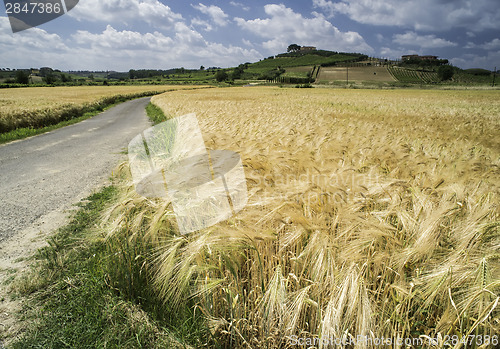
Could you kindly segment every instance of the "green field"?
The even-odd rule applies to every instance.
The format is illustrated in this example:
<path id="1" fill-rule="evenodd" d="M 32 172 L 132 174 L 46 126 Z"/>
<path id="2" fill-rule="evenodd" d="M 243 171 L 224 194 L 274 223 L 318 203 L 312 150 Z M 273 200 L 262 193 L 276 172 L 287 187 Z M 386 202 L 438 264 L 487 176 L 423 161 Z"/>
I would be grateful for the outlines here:
<path id="1" fill-rule="evenodd" d="M 290 67 L 285 69 L 285 73 L 284 73 L 280 76 L 284 77 L 301 78 L 306 78 L 313 72 L 314 66 L 301 66 L 297 67 Z"/>

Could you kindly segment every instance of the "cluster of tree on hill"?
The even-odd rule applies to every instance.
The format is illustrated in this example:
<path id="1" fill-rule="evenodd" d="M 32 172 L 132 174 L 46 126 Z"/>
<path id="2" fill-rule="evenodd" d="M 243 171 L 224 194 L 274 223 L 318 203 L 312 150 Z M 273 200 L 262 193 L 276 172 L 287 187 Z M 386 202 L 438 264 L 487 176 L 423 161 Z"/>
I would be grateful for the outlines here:
<path id="1" fill-rule="evenodd" d="M 414 58 L 410 58 L 399 63 L 400 66 L 409 66 L 430 67 L 436 67 L 449 64 L 449 63 L 448 59 L 426 59 Z"/>
<path id="2" fill-rule="evenodd" d="M 15 74 L 15 79 L 11 80 L 7 80 L 7 83 L 12 82 L 10 83 L 25 84 L 29 84 L 30 79 L 30 75 L 27 71 L 23 70 L 17 70 Z"/>
<path id="3" fill-rule="evenodd" d="M 250 63 L 243 63 L 245 64 L 241 64 L 232 71 L 231 78 L 232 80 L 241 79 L 245 69 L 248 69 L 248 67 Z"/>
<path id="4" fill-rule="evenodd" d="M 243 75 L 245 70 L 249 67 L 250 63 L 246 62 L 248 63 L 241 64 L 237 67 L 232 70 L 229 74 L 226 70 L 218 68 L 216 68 L 217 70 L 215 74 L 215 78 L 217 82 L 222 82 L 228 80 L 234 80 L 241 79 Z"/>
<path id="5" fill-rule="evenodd" d="M 296 44 L 290 44 L 287 49 L 287 51 L 288 53 L 293 52 L 299 52 L 301 50 L 301 46 Z"/>
<path id="6" fill-rule="evenodd" d="M 40 68 L 39 73 L 38 75 L 42 77 L 43 82 L 49 85 L 59 82 L 65 83 L 70 82 L 73 80 L 71 76 L 71 75 L 64 73 L 59 70 L 55 70 L 49 67 L 42 67 L 44 68 Z"/>
<path id="7" fill-rule="evenodd" d="M 144 69 L 138 70 L 130 69 L 128 73 L 128 78 L 133 79 L 143 79 L 155 77 L 169 77 L 170 75 L 179 74 L 179 75 L 193 73 L 198 71 L 215 72 L 222 68 L 216 67 L 212 67 L 206 68 L 202 66 L 198 69 L 187 69 L 183 67 L 179 68 L 175 68 L 166 70 L 160 70 Z"/>
<path id="8" fill-rule="evenodd" d="M 150 70 L 146 69 L 138 70 L 130 69 L 128 73 L 128 78 L 133 79 L 141 79 L 154 77 L 159 76 L 165 76 L 177 73 L 177 69 L 159 70 Z"/>
<path id="9" fill-rule="evenodd" d="M 437 70 L 437 74 L 439 79 L 442 81 L 444 81 L 451 80 L 454 74 L 455 74 L 455 68 L 449 65 L 441 65 Z"/>
<path id="10" fill-rule="evenodd" d="M 51 68 L 47 67 L 43 67 L 38 70 L 36 69 L 19 69 L 15 71 L 15 76 L 5 81 L 6 84 L 13 84 L 11 83 L 29 85 L 27 84 L 33 83 L 33 76 L 37 76 L 42 78 L 43 83 L 50 85 L 55 83 L 60 82 L 64 83 L 72 81 L 72 77 L 68 74 L 64 73 L 59 70 L 55 70 Z"/>
<path id="11" fill-rule="evenodd" d="M 261 80 L 274 80 L 281 76 L 285 71 L 286 70 L 281 67 L 277 67 L 276 69 L 270 70 L 260 75 L 259 78 Z"/>
<path id="12" fill-rule="evenodd" d="M 339 55 L 347 56 L 351 56 L 353 61 L 359 61 L 367 59 L 368 57 L 367 55 L 359 53 L 350 53 L 333 51 L 323 50 L 319 50 L 301 51 L 298 45 L 299 49 L 297 51 L 296 49 L 290 50 L 290 48 L 293 44 L 288 47 L 287 53 L 282 53 L 268 58 L 295 57 L 299 57 L 307 55 L 313 55 L 325 57 L 333 57 Z"/>

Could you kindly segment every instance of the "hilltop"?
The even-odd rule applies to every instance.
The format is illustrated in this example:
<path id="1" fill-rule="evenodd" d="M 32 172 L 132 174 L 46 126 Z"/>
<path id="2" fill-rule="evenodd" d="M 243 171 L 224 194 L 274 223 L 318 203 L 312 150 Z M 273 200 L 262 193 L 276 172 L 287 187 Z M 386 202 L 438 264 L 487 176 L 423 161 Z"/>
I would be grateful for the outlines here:
<path id="1" fill-rule="evenodd" d="M 403 56 L 401 60 L 391 60 L 375 58 L 359 53 L 351 53 L 322 50 L 312 47 L 289 49 L 289 52 L 268 57 L 252 63 L 248 62 L 229 68 L 214 67 L 194 69 L 176 68 L 163 70 L 153 69 L 130 70 L 126 72 L 107 71 L 109 72 L 75 71 L 63 72 L 46 67 L 38 69 L 22 69 L 18 70 L 2 69 L 0 73 L 0 87 L 44 86 L 63 85 L 116 85 L 141 84 L 246 84 L 250 82 L 309 85 L 311 83 L 327 85 L 372 84 L 379 86 L 406 86 L 442 83 L 492 85 L 495 73 L 484 69 L 471 69 L 465 70 L 449 65 L 447 59 L 438 59 L 434 56 Z"/>

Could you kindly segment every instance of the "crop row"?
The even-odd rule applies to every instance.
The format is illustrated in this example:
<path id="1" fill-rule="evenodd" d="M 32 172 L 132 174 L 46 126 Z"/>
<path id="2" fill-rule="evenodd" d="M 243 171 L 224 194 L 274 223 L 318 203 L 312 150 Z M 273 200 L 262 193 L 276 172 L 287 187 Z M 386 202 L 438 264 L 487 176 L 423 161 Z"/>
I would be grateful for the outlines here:
<path id="1" fill-rule="evenodd" d="M 212 332 L 220 347 L 291 348 L 288 339 L 299 336 L 305 338 L 391 338 L 422 337 L 433 338 L 452 333 L 463 337 L 475 330 L 476 335 L 491 335 L 499 333 L 498 315 L 500 264 L 498 257 L 500 243 L 499 220 L 498 142 L 494 130 L 499 129 L 499 91 L 388 91 L 309 89 L 245 88 L 201 90 L 155 96 L 152 101 L 170 115 L 182 115 L 195 112 L 204 137 L 211 148 L 232 150 L 240 154 L 244 166 L 249 200 L 247 207 L 226 222 L 189 235 L 177 235 L 171 207 L 167 201 L 142 198 L 126 187 L 123 199 L 113 209 L 107 232 L 116 239 L 138 247 L 153 244 L 156 254 L 136 269 L 156 270 L 154 285 L 166 304 L 179 308 L 190 304 L 206 316 L 216 330 Z M 125 267 L 131 261 L 153 253 L 146 251 L 122 261 Z M 401 73 L 416 79 L 419 75 L 409 71 Z"/>
<path id="2" fill-rule="evenodd" d="M 391 75 L 397 80 L 401 82 L 416 83 L 429 83 L 438 81 L 437 74 L 433 72 L 423 72 L 415 70 L 408 69 L 390 66 L 389 65 L 388 69 Z"/>

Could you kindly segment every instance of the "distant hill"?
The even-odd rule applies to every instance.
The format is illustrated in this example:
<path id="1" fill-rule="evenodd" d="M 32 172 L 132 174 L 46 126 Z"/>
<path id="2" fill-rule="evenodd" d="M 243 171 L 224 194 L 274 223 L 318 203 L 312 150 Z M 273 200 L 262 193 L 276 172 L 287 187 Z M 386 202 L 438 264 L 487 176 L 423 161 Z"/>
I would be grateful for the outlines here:
<path id="1" fill-rule="evenodd" d="M 318 50 L 312 51 L 283 53 L 252 64 L 249 68 L 275 68 L 279 66 L 284 68 L 288 67 L 307 66 L 321 65 L 324 66 L 334 65 L 341 62 L 357 62 L 366 59 L 366 55 L 354 53 L 340 53 L 332 51 Z"/>
<path id="2" fill-rule="evenodd" d="M 312 50 L 303 52 L 294 52 L 284 53 L 269 57 L 258 62 L 252 63 L 246 63 L 233 70 L 241 70 L 241 78 L 246 79 L 260 79 L 271 80 L 280 77 L 295 79 L 305 79 L 313 73 L 315 67 L 324 66 L 322 67 L 331 66 L 341 63 L 356 62 L 366 59 L 368 56 L 357 53 L 348 53 L 320 50 Z"/>
<path id="3" fill-rule="evenodd" d="M 313 82 L 321 84 L 336 84 L 349 81 L 377 83 L 429 84 L 441 83 L 437 73 L 439 66 L 448 64 L 448 60 L 420 61 L 405 61 L 371 58 L 364 54 L 339 52 L 323 50 L 311 49 L 278 54 L 253 63 L 243 63 L 236 67 L 227 68 L 213 67 L 206 68 L 202 66 L 198 69 L 173 68 L 165 70 L 159 69 L 131 69 L 127 72 L 105 71 L 73 71 L 63 72 L 49 68 L 33 69 L 25 69 L 30 75 L 29 86 L 60 85 L 73 85 L 160 84 L 246 84 L 257 80 L 283 84 L 292 84 L 307 86 Z M 453 78 L 445 83 L 492 85 L 495 73 L 484 69 L 461 69 L 453 66 L 454 74 Z M 1 68 L 0 73 L 0 88 L 28 86 L 15 82 L 16 69 Z M 44 70 L 49 70 L 54 80 L 50 83 L 44 81 Z"/>
<path id="4" fill-rule="evenodd" d="M 493 72 L 489 70 L 478 68 L 473 68 L 471 69 L 467 69 L 463 71 L 465 73 L 477 76 L 490 76 Z"/>

